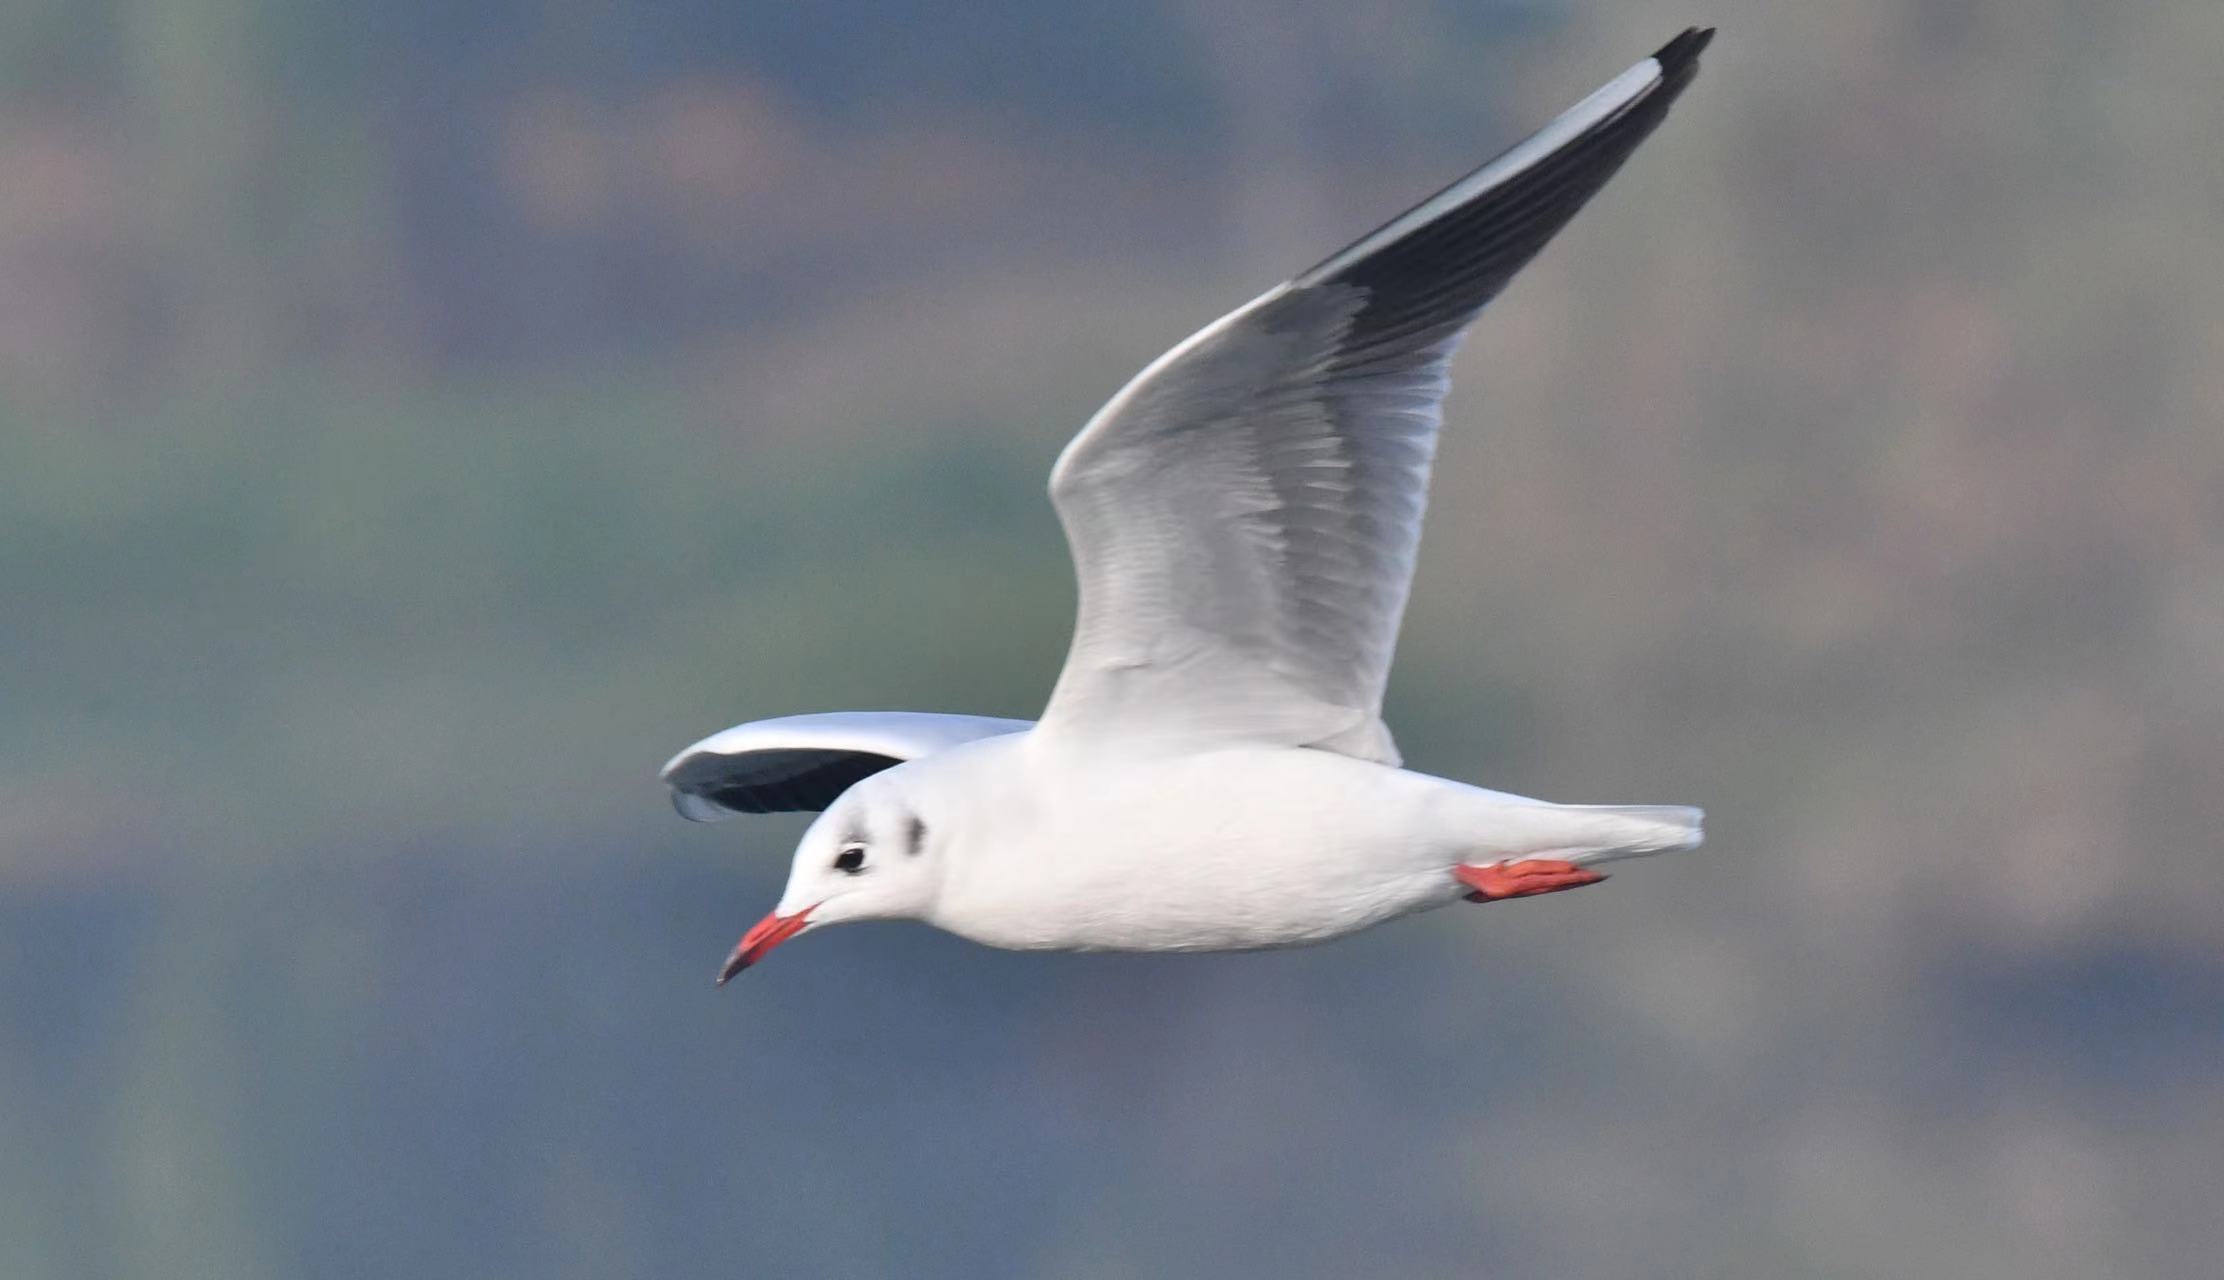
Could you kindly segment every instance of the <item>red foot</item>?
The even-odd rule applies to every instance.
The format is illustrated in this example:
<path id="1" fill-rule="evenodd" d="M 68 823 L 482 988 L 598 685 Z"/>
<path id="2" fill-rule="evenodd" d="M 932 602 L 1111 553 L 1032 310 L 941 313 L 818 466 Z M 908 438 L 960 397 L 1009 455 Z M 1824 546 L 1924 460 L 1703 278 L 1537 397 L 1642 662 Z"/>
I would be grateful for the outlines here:
<path id="1" fill-rule="evenodd" d="M 1565 861 L 1532 859 L 1513 862 L 1502 862 L 1486 866 L 1460 865 L 1453 868 L 1453 875 L 1472 890 L 1466 896 L 1469 901 L 1484 902 L 1557 892 L 1596 883 L 1606 879 L 1607 875 Z"/>

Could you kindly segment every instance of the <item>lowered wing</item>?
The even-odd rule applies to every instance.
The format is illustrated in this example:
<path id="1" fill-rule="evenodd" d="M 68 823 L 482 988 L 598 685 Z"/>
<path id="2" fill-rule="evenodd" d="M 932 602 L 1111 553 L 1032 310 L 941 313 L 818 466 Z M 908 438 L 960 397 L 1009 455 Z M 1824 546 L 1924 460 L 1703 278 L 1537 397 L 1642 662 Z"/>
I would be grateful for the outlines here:
<path id="1" fill-rule="evenodd" d="M 976 739 L 1026 731 L 1033 722 L 977 716 L 898 712 L 837 712 L 790 716 L 747 723 L 715 734 L 681 751 L 661 771 L 679 813 L 693 821 L 714 822 L 743 813 L 821 811 L 856 781 L 906 761 Z"/>

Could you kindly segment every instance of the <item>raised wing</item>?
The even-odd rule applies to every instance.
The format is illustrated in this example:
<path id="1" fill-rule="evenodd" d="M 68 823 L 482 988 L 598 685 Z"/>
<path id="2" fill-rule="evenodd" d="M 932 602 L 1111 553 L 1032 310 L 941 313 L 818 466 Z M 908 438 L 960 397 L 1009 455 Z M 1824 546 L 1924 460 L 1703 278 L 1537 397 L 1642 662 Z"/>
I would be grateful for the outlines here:
<path id="1" fill-rule="evenodd" d="M 1414 563 L 1451 354 L 1464 327 L 1615 173 L 1693 76 L 1712 31 L 1690 29 L 1511 150 L 1316 267 L 1209 326 L 1152 363 L 1101 409 L 1058 459 L 1050 487 L 1075 559 L 1081 600 L 1072 649 L 1042 721 L 1044 732 L 1207 740 L 1248 740 L 1320 746 L 1394 764 L 1398 753 L 1378 716 Z"/>
<path id="2" fill-rule="evenodd" d="M 822 810 L 856 781 L 897 764 L 976 739 L 1026 731 L 1033 722 L 977 716 L 895 712 L 838 712 L 791 716 L 748 723 L 722 731 L 683 750 L 664 767 L 660 776 L 671 787 L 674 806 L 683 817 L 702 822 L 718 821 L 743 813 Z"/>

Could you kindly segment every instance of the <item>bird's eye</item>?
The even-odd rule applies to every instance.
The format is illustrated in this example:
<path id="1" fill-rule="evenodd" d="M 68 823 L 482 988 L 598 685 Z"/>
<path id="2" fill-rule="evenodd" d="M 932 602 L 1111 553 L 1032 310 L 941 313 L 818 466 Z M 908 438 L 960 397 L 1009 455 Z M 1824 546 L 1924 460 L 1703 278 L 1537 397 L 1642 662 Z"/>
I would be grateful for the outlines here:
<path id="1" fill-rule="evenodd" d="M 851 874 L 862 872 L 866 852 L 862 846 L 853 845 L 844 848 L 839 852 L 832 865 L 836 870 Z"/>

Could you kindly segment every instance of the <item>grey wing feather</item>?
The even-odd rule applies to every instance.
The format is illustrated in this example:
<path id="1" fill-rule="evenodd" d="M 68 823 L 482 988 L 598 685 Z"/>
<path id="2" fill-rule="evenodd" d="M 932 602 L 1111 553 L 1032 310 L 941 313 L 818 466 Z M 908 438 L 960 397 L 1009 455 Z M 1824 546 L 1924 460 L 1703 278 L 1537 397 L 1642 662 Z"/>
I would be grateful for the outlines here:
<path id="1" fill-rule="evenodd" d="M 1066 448 L 1050 484 L 1075 560 L 1081 598 L 1073 646 L 1042 723 L 1049 737 L 1083 724 L 1092 732 L 1200 741 L 1241 740 L 1320 746 L 1395 764 L 1398 753 L 1379 717 L 1382 696 L 1414 565 L 1452 351 L 1472 319 L 1619 168 L 1689 81 L 1711 31 L 1688 31 L 1511 150 L 1315 267 L 1199 332 L 1139 373 Z"/>

